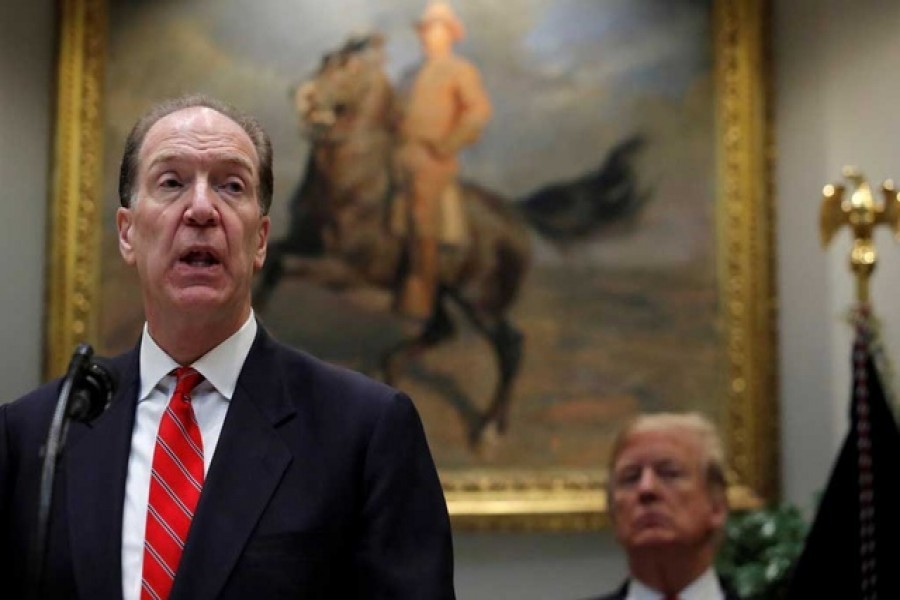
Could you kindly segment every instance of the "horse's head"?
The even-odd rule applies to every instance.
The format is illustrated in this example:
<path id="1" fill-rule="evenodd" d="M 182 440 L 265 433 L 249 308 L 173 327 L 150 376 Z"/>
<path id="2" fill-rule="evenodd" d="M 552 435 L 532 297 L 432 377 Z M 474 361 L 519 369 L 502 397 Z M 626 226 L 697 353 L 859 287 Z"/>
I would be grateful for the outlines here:
<path id="1" fill-rule="evenodd" d="M 298 86 L 294 95 L 295 105 L 303 130 L 314 139 L 333 139 L 337 136 L 348 134 L 356 126 L 368 124 L 361 121 L 386 117 L 387 108 L 391 101 L 391 89 L 383 70 L 383 37 L 379 34 L 351 38 L 339 49 L 324 55 L 319 68 L 315 75 Z"/>

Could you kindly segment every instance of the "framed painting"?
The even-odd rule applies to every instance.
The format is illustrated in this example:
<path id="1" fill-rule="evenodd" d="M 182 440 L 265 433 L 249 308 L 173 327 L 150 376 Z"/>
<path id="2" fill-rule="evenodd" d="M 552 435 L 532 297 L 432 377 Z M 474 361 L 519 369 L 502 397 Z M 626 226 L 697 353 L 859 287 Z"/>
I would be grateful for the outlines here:
<path id="1" fill-rule="evenodd" d="M 590 528 L 605 522 L 605 467 L 613 434 L 625 421 L 639 412 L 697 410 L 713 418 L 725 434 L 734 502 L 738 507 L 778 496 L 770 119 L 766 45 L 768 9 L 766 0 L 458 0 L 452 3 L 467 29 L 457 51 L 476 66 L 494 107 L 480 140 L 460 153 L 461 177 L 495 193 L 526 227 L 527 272 L 503 318 L 523 336 L 521 359 L 512 375 L 506 422 L 483 428 L 500 375 L 491 338 L 466 321 L 465 310 L 447 309 L 455 334 L 409 361 L 393 383 L 411 394 L 421 414 L 455 526 L 469 528 Z M 397 88 L 421 58 L 413 25 L 425 6 L 424 0 L 306 2 L 62 0 L 58 98 L 49 253 L 46 376 L 60 374 L 75 343 L 87 340 L 105 355 L 133 346 L 143 321 L 135 276 L 118 259 L 114 232 L 115 178 L 125 136 L 137 116 L 158 100 L 191 92 L 209 93 L 257 116 L 274 139 L 276 187 L 272 239 L 296 237 L 291 215 L 299 208 L 295 192 L 310 174 L 313 143 L 300 129 L 291 90 L 316 73 L 327 53 L 357 45 L 364 31 L 380 35 L 384 75 Z M 255 312 L 276 337 L 319 356 L 377 376 L 386 349 L 403 341 L 409 325 L 392 312 L 396 289 L 372 285 L 338 290 L 286 275 Z M 608 198 L 627 204 L 627 210 L 612 210 Z"/>

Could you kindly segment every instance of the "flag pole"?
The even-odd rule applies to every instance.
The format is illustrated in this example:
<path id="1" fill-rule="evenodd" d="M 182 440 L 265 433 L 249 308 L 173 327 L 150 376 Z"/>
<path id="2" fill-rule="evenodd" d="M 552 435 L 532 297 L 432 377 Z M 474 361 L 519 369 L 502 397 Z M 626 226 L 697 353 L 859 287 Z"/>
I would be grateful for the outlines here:
<path id="1" fill-rule="evenodd" d="M 825 185 L 820 216 L 820 231 L 823 245 L 827 246 L 835 233 L 845 225 L 851 229 L 853 244 L 850 256 L 851 269 L 856 277 L 858 305 L 849 314 L 855 331 L 851 365 L 850 428 L 834 465 L 802 552 L 794 568 L 787 598 L 838 598 L 852 600 L 874 600 L 900 597 L 900 572 L 895 567 L 900 535 L 900 480 L 896 476 L 896 465 L 900 450 L 900 435 L 888 399 L 889 382 L 884 382 L 878 362 L 886 363 L 869 297 L 869 284 L 877 257 L 872 237 L 877 225 L 891 225 L 896 235 L 900 229 L 900 200 L 891 180 L 882 185 L 883 203 L 876 204 L 870 187 L 858 168 L 845 167 L 842 174 L 854 188 L 848 198 L 843 184 Z"/>

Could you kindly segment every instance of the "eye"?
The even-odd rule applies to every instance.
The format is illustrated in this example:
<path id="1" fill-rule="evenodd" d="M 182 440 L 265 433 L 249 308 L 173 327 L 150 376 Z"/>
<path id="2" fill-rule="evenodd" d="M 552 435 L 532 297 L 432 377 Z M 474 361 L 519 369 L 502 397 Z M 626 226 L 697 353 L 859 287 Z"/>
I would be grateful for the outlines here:
<path id="1" fill-rule="evenodd" d="M 242 181 L 235 179 L 231 179 L 218 186 L 219 190 L 231 195 L 239 195 L 243 193 L 245 189 L 245 187 Z"/>
<path id="2" fill-rule="evenodd" d="M 685 470 L 676 465 L 668 464 L 664 464 L 659 466 L 655 469 L 656 475 L 662 480 L 670 482 L 679 480 L 685 476 Z"/>
<path id="3" fill-rule="evenodd" d="M 177 189 L 181 187 L 181 183 L 179 179 L 172 175 L 167 175 L 160 179 L 159 187 L 163 189 Z"/>
<path id="4" fill-rule="evenodd" d="M 623 469 L 615 474 L 615 486 L 621 488 L 633 488 L 640 479 L 642 470 L 638 467 L 629 467 L 624 469 Z"/>

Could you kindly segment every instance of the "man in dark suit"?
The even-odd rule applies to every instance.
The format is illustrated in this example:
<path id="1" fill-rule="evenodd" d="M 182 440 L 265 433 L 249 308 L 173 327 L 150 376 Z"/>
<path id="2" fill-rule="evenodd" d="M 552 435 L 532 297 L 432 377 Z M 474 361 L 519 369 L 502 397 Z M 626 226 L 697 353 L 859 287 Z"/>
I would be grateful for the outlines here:
<path id="1" fill-rule="evenodd" d="M 715 554 L 728 511 L 722 444 L 713 425 L 699 414 L 678 414 L 660 413 L 638 417 L 621 431 L 614 442 L 610 461 L 608 493 L 610 514 L 616 537 L 627 554 L 630 577 L 620 589 L 598 600 L 737 600 L 735 596 L 722 585 L 713 569 Z"/>
<path id="2" fill-rule="evenodd" d="M 448 515 L 437 475 L 415 407 L 402 393 L 279 344 L 256 322 L 251 307 L 251 279 L 265 259 L 272 189 L 271 142 L 256 121 L 213 99 L 195 96 L 162 103 L 139 120 L 127 141 L 120 174 L 117 224 L 120 253 L 139 275 L 146 319 L 139 346 L 111 361 L 121 383 L 110 408 L 90 425 L 72 424 L 55 485 L 41 598 L 180 598 L 194 600 L 217 598 L 453 598 L 452 549 Z M 0 597 L 22 597 L 26 592 L 27 558 L 34 534 L 42 449 L 60 384 L 54 381 L 0 409 Z"/>

